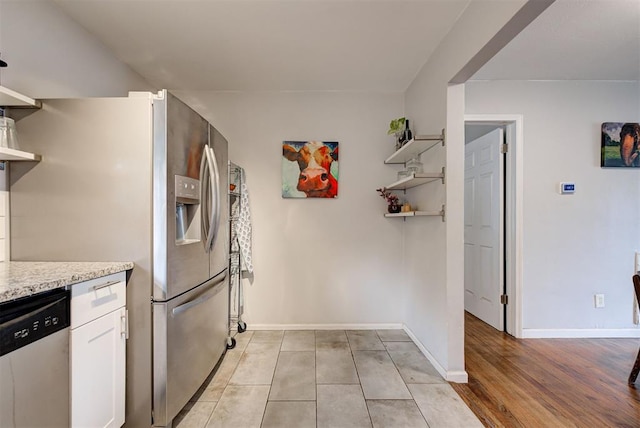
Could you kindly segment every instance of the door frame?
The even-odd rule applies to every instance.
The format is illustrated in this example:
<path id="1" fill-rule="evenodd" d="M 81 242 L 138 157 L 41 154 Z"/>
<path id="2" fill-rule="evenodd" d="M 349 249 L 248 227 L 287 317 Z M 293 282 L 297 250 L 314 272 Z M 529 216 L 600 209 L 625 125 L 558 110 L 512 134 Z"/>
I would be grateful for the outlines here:
<path id="1" fill-rule="evenodd" d="M 518 338 L 523 338 L 522 319 L 523 237 L 523 143 L 524 139 L 523 128 L 523 116 L 516 114 L 464 114 L 464 124 L 498 125 L 506 127 L 505 135 L 509 149 L 506 155 L 507 168 L 504 175 L 505 185 L 505 199 L 504 204 L 506 212 L 504 217 L 505 225 L 504 250 L 506 273 L 505 277 L 507 294 L 509 301 L 507 308 L 507 319 L 505 325 L 507 333 Z"/>

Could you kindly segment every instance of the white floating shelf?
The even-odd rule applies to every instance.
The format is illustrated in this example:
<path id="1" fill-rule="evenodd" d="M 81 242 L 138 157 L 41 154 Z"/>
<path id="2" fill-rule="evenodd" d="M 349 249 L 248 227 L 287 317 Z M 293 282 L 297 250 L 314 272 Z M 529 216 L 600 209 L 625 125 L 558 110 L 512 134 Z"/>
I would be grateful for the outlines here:
<path id="1" fill-rule="evenodd" d="M 441 211 L 409 211 L 411 212 L 389 213 L 384 214 L 385 217 L 405 217 L 428 216 L 438 216 L 442 215 Z"/>
<path id="2" fill-rule="evenodd" d="M 395 152 L 384 161 L 385 164 L 404 164 L 409 160 L 420 155 L 422 153 L 430 149 L 441 142 L 444 146 L 445 140 L 444 128 L 441 135 L 428 135 L 416 136 Z"/>
<path id="3" fill-rule="evenodd" d="M 441 211 L 415 211 L 395 213 L 394 214 L 388 213 L 384 214 L 385 217 L 390 218 L 397 217 L 401 217 L 406 218 L 406 217 L 429 216 L 438 216 L 442 217 L 442 221 L 446 220 L 445 219 L 445 208 L 443 204 Z"/>
<path id="4" fill-rule="evenodd" d="M 41 155 L 31 153 L 2 147 L 0 147 L 0 161 L 41 161 Z"/>
<path id="5" fill-rule="evenodd" d="M 12 90 L 2 86 L 0 86 L 0 107 L 9 107 L 28 108 L 32 108 L 37 109 L 41 108 L 41 102 L 37 100 L 30 98 Z"/>
<path id="6" fill-rule="evenodd" d="M 440 180 L 444 183 L 444 167 L 443 171 L 439 173 L 415 173 L 409 176 L 395 182 L 385 187 L 385 189 L 390 190 L 405 190 L 428 183 L 433 181 Z"/>

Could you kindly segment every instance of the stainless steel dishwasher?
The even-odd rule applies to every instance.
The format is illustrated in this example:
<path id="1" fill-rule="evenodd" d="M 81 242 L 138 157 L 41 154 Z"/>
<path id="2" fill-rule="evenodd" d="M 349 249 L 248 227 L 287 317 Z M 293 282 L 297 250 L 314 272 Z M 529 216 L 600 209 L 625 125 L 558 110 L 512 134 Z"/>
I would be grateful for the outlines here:
<path id="1" fill-rule="evenodd" d="M 69 346 L 70 290 L 58 289 L 0 304 L 0 428 L 43 427 L 68 427 L 70 422 L 69 367 Z"/>

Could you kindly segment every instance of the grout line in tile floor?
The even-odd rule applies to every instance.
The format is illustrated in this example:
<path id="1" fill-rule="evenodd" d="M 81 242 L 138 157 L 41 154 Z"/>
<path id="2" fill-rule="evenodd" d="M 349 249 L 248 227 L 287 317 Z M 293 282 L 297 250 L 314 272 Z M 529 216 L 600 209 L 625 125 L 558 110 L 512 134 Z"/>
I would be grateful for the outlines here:
<path id="1" fill-rule="evenodd" d="M 287 331 L 284 331 L 282 337 L 278 351 L 278 358 L 276 359 L 276 363 L 274 367 L 272 376 L 271 377 L 271 382 L 269 386 L 269 390 L 267 396 L 267 401 L 265 404 L 262 414 L 260 425 L 261 426 L 263 425 L 268 403 L 269 401 L 269 396 L 271 395 L 271 391 L 275 374 L 275 372 L 278 366 L 278 362 L 280 361 L 280 357 L 282 350 L 282 345 L 284 341 L 284 336 L 286 332 Z"/>
<path id="2" fill-rule="evenodd" d="M 356 365 L 355 358 L 353 352 L 353 348 L 351 345 L 351 341 L 349 338 L 349 334 L 348 336 L 347 331 L 345 331 L 345 335 L 347 336 L 347 342 L 349 345 L 349 349 L 351 357 L 352 362 L 353 362 L 358 380 L 358 385 L 360 388 L 360 392 L 361 392 L 366 404 L 366 399 L 362 385 L 361 379 L 357 364 Z M 371 415 L 369 411 L 367 411 L 369 419 L 372 427 L 373 425 L 373 421 L 372 423 Z M 376 332 L 376 336 L 379 340 L 379 337 Z"/>
<path id="3" fill-rule="evenodd" d="M 236 348 L 227 352 L 196 394 L 175 419 L 173 428 L 208 428 L 225 427 L 244 428 L 308 426 L 322 428 L 338 428 L 349 422 L 354 422 L 354 426 L 383 427 L 410 426 L 483 427 L 448 383 L 444 381 L 403 330 L 384 330 L 382 334 L 375 330 L 346 330 L 322 331 L 323 338 L 319 340 L 318 331 L 306 330 L 313 333 L 314 355 L 312 367 L 305 365 L 308 359 L 291 355 L 283 360 L 283 353 L 301 353 L 310 346 L 309 333 L 304 342 L 304 334 L 287 331 L 246 332 L 238 335 Z M 293 398 L 303 379 L 287 377 L 288 372 L 308 374 L 312 369 L 315 400 L 297 400 Z M 319 383 L 320 371 L 327 370 L 327 364 L 334 364 L 334 377 Z M 339 376 L 345 377 L 343 364 L 348 366 L 345 372 L 354 371 L 357 383 L 339 382 Z M 269 343 L 276 344 L 278 353 L 274 363 L 268 356 Z M 288 371 L 277 366 L 287 361 L 294 365 Z M 277 396 L 270 400 L 275 380 L 278 384 Z M 240 383 L 232 383 L 233 377 L 244 370 L 244 378 L 239 374 Z M 362 383 L 363 369 L 366 373 L 368 393 Z M 409 394 L 398 392 L 398 379 Z M 349 350 L 349 363 L 345 363 L 343 351 Z M 319 350 L 324 358 L 323 367 L 319 366 Z M 314 419 L 309 419 L 311 406 L 313 402 Z M 388 345 L 392 343 L 409 343 L 413 345 Z M 270 384 L 263 383 L 269 373 Z M 288 350 L 282 351 L 286 339 Z M 252 367 L 247 364 L 248 357 L 253 363 Z M 271 352 L 277 351 L 274 345 Z M 327 398 L 327 393 L 334 393 Z"/>

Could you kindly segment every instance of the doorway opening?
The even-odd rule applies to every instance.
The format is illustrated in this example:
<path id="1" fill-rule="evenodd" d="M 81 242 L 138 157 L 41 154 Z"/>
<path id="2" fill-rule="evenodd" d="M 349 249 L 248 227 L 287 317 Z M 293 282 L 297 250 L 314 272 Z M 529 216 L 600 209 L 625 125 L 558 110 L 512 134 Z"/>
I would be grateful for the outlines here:
<path id="1" fill-rule="evenodd" d="M 465 310 L 497 329 L 516 337 L 522 337 L 522 203 L 523 176 L 522 172 L 523 120 L 522 115 L 465 115 L 465 206 L 464 210 L 465 246 L 464 268 L 465 276 Z"/>

